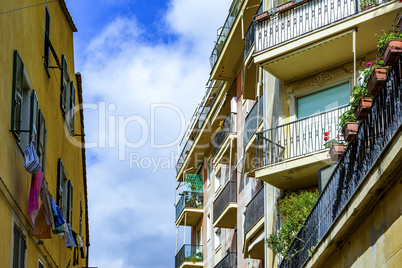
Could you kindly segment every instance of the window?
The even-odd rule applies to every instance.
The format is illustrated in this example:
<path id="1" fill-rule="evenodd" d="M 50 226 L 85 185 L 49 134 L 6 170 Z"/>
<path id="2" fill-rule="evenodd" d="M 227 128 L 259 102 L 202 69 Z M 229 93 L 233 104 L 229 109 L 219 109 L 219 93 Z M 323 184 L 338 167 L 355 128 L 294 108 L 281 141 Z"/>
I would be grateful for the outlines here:
<path id="1" fill-rule="evenodd" d="M 346 105 L 350 102 L 350 88 L 349 83 L 345 83 L 328 89 L 323 90 L 319 92 L 302 97 L 297 99 L 297 105 L 298 117 L 299 119 L 313 115 L 322 112 L 336 108 L 341 106 Z"/>
<path id="2" fill-rule="evenodd" d="M 67 125 L 71 133 L 74 134 L 74 129 L 75 107 L 75 88 L 74 84 L 71 80 L 66 59 L 63 54 L 62 59 L 62 66 L 61 89 L 61 101 L 60 106 L 61 104 L 62 113 L 65 119 Z"/>
<path id="3" fill-rule="evenodd" d="M 58 166 L 58 170 L 57 193 L 57 204 L 60 208 L 64 218 L 67 223 L 72 223 L 73 200 L 73 187 L 71 181 L 68 179 L 68 175 L 66 170 L 63 164 L 61 159 L 59 159 Z"/>
<path id="4" fill-rule="evenodd" d="M 45 8 L 45 24 L 44 43 L 44 56 L 43 58 L 45 67 L 47 72 L 48 72 L 49 65 L 50 47 L 50 13 L 47 6 Z"/>
<path id="5" fill-rule="evenodd" d="M 13 234 L 13 251 L 12 264 L 12 268 L 25 268 L 25 264 L 26 246 L 26 239 L 23 235 L 21 231 L 18 227 L 14 225 Z"/>
<path id="6" fill-rule="evenodd" d="M 215 249 L 217 249 L 221 244 L 221 229 L 219 228 L 218 227 L 215 231 Z"/>
<path id="7" fill-rule="evenodd" d="M 39 258 L 38 261 L 38 268 L 44 268 L 44 264 Z"/>
<path id="8" fill-rule="evenodd" d="M 22 149 L 24 149 L 32 140 L 37 145 L 38 133 L 38 120 L 39 115 L 38 106 L 38 99 L 35 90 L 31 90 L 29 78 L 24 68 L 24 65 L 18 51 L 14 51 L 14 65 L 13 76 L 12 99 L 11 126 L 11 130 L 19 142 Z"/>
<path id="9" fill-rule="evenodd" d="M 82 201 L 80 198 L 80 207 L 79 222 L 79 236 L 82 236 L 82 216 L 83 212 Z"/>

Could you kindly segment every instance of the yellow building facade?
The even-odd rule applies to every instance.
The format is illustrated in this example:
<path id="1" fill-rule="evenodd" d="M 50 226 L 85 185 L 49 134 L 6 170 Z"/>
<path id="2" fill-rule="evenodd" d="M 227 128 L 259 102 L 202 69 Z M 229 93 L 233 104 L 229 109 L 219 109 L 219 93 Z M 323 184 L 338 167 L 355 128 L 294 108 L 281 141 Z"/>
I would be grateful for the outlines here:
<path id="1" fill-rule="evenodd" d="M 0 14 L 1 49 L 0 60 L 2 67 L 0 83 L 1 122 L 0 129 L 0 139 L 2 143 L 0 157 L 0 228 L 1 232 L 0 245 L 0 267 L 58 267 L 87 266 L 89 243 L 88 217 L 85 158 L 83 112 L 78 108 L 82 102 L 82 84 L 81 75 L 74 70 L 73 33 L 77 31 L 64 1 L 51 1 L 47 3 L 40 1 L 17 0 L 19 1 L 1 1 Z M 43 179 L 47 184 L 50 194 L 60 209 L 66 223 L 70 224 L 72 230 L 82 239 L 82 243 L 78 240 L 77 249 L 67 249 L 62 235 L 52 233 L 51 238 L 38 239 L 32 235 L 34 227 L 28 213 L 28 205 L 33 175 L 24 169 L 24 155 L 26 146 L 32 142 L 35 144 L 42 168 Z M 43 202 L 39 197 L 39 208 Z"/>

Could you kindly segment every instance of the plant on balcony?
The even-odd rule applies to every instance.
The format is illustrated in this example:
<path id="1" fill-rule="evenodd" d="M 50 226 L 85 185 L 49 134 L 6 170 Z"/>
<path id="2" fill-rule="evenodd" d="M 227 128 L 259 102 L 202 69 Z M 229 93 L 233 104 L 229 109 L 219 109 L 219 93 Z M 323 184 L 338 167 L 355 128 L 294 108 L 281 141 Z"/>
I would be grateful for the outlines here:
<path id="1" fill-rule="evenodd" d="M 330 149 L 329 153 L 332 161 L 337 161 L 343 153 L 345 145 L 344 142 L 343 142 L 339 140 L 339 136 L 336 136 L 336 138 L 330 139 L 329 134 L 330 136 L 330 132 L 325 132 L 324 135 L 324 142 L 325 140 L 324 146 L 325 148 L 329 148 Z"/>
<path id="2" fill-rule="evenodd" d="M 368 94 L 367 86 L 364 84 L 361 86 L 354 86 L 352 91 L 352 95 L 350 105 L 354 111 L 356 119 L 360 121 L 364 120 L 371 108 L 372 101 L 372 97 Z"/>
<path id="3" fill-rule="evenodd" d="M 377 44 L 378 52 L 382 53 L 383 54 L 384 64 L 387 66 L 392 66 L 396 63 L 399 58 L 399 56 L 402 52 L 402 33 L 398 32 L 390 32 L 387 35 L 383 29 L 381 36 L 375 35 L 378 37 Z"/>
<path id="4" fill-rule="evenodd" d="M 186 257 L 186 261 L 188 261 L 193 262 L 193 263 L 202 261 L 203 260 L 199 258 L 194 256 L 189 256 L 191 257 Z"/>
<path id="5" fill-rule="evenodd" d="M 353 110 L 350 110 L 346 111 L 339 117 L 340 121 L 339 125 L 342 130 L 344 138 L 347 141 L 353 141 L 353 140 L 357 134 L 358 124 L 356 117 Z"/>
<path id="6" fill-rule="evenodd" d="M 291 9 L 294 3 L 294 1 L 292 0 L 290 1 L 283 1 L 283 3 L 277 6 L 277 11 L 280 13 L 285 12 Z"/>
<path id="7" fill-rule="evenodd" d="M 277 201 L 277 208 L 284 222 L 279 231 L 270 234 L 266 240 L 268 247 L 272 249 L 275 254 L 280 254 L 289 260 L 293 256 L 287 256 L 289 248 L 299 229 L 306 226 L 301 226 L 309 214 L 318 198 L 318 191 L 312 192 L 301 191 L 299 192 L 289 192 Z"/>
<path id="8" fill-rule="evenodd" d="M 361 0 L 360 5 L 361 11 L 364 11 L 376 6 L 376 0 Z"/>

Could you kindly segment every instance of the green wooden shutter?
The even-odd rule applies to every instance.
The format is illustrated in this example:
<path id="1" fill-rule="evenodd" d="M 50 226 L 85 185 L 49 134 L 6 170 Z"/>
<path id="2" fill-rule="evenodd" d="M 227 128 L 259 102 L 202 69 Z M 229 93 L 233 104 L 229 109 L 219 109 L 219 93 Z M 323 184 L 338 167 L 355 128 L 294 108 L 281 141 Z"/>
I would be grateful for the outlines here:
<path id="1" fill-rule="evenodd" d="M 49 66 L 50 47 L 49 41 L 50 39 L 50 15 L 49 11 L 47 7 L 45 7 L 45 28 L 44 47 L 44 63 L 47 70 Z"/>
<path id="2" fill-rule="evenodd" d="M 345 83 L 310 95 L 304 97 L 298 98 L 297 102 L 298 106 L 297 108 L 298 112 L 298 119 L 303 118 L 342 106 L 347 105 L 350 101 L 350 88 L 349 83 Z"/>
<path id="3" fill-rule="evenodd" d="M 31 97 L 30 116 L 30 141 L 37 142 L 38 126 L 38 100 L 35 89 L 31 93 Z"/>
<path id="4" fill-rule="evenodd" d="M 68 81 L 69 80 L 68 73 L 68 68 L 66 60 L 63 54 L 62 56 L 62 62 L 61 81 L 61 98 L 60 103 L 63 115 L 65 115 L 67 111 L 67 99 Z"/>
<path id="5" fill-rule="evenodd" d="M 68 180 L 68 193 L 67 211 L 68 209 L 67 216 L 67 222 L 72 223 L 72 219 L 73 203 L 73 186 L 70 180 Z"/>
<path id="6" fill-rule="evenodd" d="M 38 155 L 40 159 L 42 167 L 42 171 L 45 177 L 46 155 L 46 148 L 47 134 L 47 130 L 44 117 L 42 112 L 43 111 L 39 110 L 38 125 L 38 132 L 37 145 L 37 149 Z"/>
<path id="7" fill-rule="evenodd" d="M 57 189 L 57 204 L 62 211 L 63 208 L 63 190 L 64 170 L 64 166 L 61 159 L 59 157 L 58 164 L 58 170 Z"/>
<path id="8" fill-rule="evenodd" d="M 75 87 L 73 82 L 71 82 L 71 84 L 70 91 L 71 89 L 70 98 L 70 113 L 69 111 L 70 117 L 70 130 L 72 134 L 74 134 L 74 130 L 75 116 Z"/>
<path id="9" fill-rule="evenodd" d="M 22 109 L 23 89 L 24 65 L 18 53 L 18 51 L 14 51 L 14 57 L 13 76 L 12 97 L 11 130 L 16 134 L 19 139 L 20 137 L 20 133 L 22 121 Z"/>

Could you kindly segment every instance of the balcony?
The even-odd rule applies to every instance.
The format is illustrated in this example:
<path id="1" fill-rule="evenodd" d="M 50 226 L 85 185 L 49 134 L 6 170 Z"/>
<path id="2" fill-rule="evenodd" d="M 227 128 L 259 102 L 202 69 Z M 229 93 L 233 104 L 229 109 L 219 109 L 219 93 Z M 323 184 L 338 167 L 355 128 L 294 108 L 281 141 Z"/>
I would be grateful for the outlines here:
<path id="1" fill-rule="evenodd" d="M 206 141 L 199 142 L 198 139 L 203 128 L 205 128 L 205 124 L 206 119 L 210 112 L 216 100 L 217 96 L 221 90 L 224 84 L 217 85 L 215 81 L 211 81 L 206 88 L 206 92 L 202 100 L 196 109 L 193 115 L 189 125 L 180 143 L 180 149 L 179 147 L 180 154 L 176 166 L 176 172 L 179 173 L 181 169 L 192 149 L 194 150 L 196 149 L 202 152 L 202 150 L 206 150 L 210 147 L 203 144 L 210 143 L 208 138 L 206 137 Z M 186 166 L 196 167 L 199 163 L 200 159 L 192 159 L 191 163 Z M 193 149 L 193 145 L 198 142 L 198 147 Z M 179 181 L 180 176 L 176 177 Z"/>
<path id="2" fill-rule="evenodd" d="M 318 170 L 329 163 L 329 158 L 328 149 L 324 149 L 324 133 L 328 131 L 342 136 L 339 130 L 339 116 L 345 111 L 349 109 L 349 106 L 344 106 L 289 123 L 267 130 L 257 133 L 257 148 L 258 168 L 255 172 L 256 177 L 278 188 L 286 190 L 304 189 L 317 186 L 318 180 Z"/>
<path id="3" fill-rule="evenodd" d="M 245 258 L 249 257 L 253 259 L 264 259 L 264 187 L 262 187 L 254 196 L 252 200 L 248 204 L 246 207 L 246 210 L 244 226 L 245 239 L 244 254 Z"/>
<path id="4" fill-rule="evenodd" d="M 185 191 L 181 193 L 181 197 L 176 205 L 176 220 L 175 222 L 176 226 L 182 225 L 187 226 L 194 226 L 201 220 L 203 213 L 203 194 L 204 193 L 200 192 Z"/>
<path id="5" fill-rule="evenodd" d="M 388 27 L 388 21 L 392 21 L 400 7 L 395 1 L 379 0 L 377 6 L 368 10 L 362 11 L 358 0 L 297 0 L 287 12 L 279 12 L 276 8 L 269 10 L 270 17 L 266 20 L 257 23 L 256 27 L 255 48 L 254 58 L 256 63 L 261 63 L 266 70 L 282 81 L 291 81 L 307 75 L 321 71 L 329 67 L 353 61 L 353 32 L 356 28 L 356 57 L 364 56 L 376 50 L 376 37 L 374 33 L 380 34 L 381 30 Z"/>
<path id="6" fill-rule="evenodd" d="M 227 182 L 214 201 L 213 206 L 213 222 L 214 228 L 231 228 L 231 229 L 235 228 L 237 220 L 237 184 L 236 180 L 229 180 Z M 237 173 L 236 168 L 232 173 L 231 177 L 237 178 Z"/>
<path id="7" fill-rule="evenodd" d="M 329 256 L 331 252 L 336 250 L 354 234 L 357 226 L 361 226 L 364 219 L 368 219 L 366 215 L 374 209 L 372 205 L 381 202 L 388 191 L 400 184 L 400 174 L 402 159 L 402 86 L 400 76 L 402 70 L 401 57 L 397 64 L 388 69 L 386 82 L 379 95 L 373 101 L 371 110 L 366 119 L 359 124 L 357 136 L 354 141 L 349 143 L 311 212 L 303 225 L 309 227 L 300 229 L 290 248 L 288 255 L 291 260 L 282 262 L 280 268 L 293 267 L 314 266 L 313 262 L 306 266 L 306 261 L 315 262 L 317 254 Z M 312 247 L 316 249 L 314 257 L 309 259 L 309 251 Z M 386 225 L 392 224 L 387 215 Z"/>
<path id="8" fill-rule="evenodd" d="M 221 128 L 217 131 L 213 140 L 213 148 L 214 162 L 217 163 L 219 162 L 223 164 L 229 164 L 234 165 L 236 161 L 236 147 L 237 149 L 236 143 L 232 141 L 237 137 L 236 133 L 237 129 L 236 125 L 237 115 L 236 113 L 230 112 L 226 117 L 221 123 Z"/>
<path id="9" fill-rule="evenodd" d="M 222 27 L 218 29 L 217 40 L 210 57 L 211 73 L 211 78 L 219 80 L 231 80 L 235 79 L 238 71 L 238 67 L 242 64 L 244 50 L 243 33 L 247 30 L 242 27 L 246 27 L 250 24 L 259 4 L 259 0 L 233 0 L 227 19 Z"/>
<path id="10" fill-rule="evenodd" d="M 237 253 L 235 252 L 231 252 L 227 254 L 218 264 L 213 267 L 215 268 L 237 268 Z"/>
<path id="11" fill-rule="evenodd" d="M 203 267 L 203 251 L 202 246 L 198 245 L 194 246 L 195 245 L 187 245 L 187 244 L 182 247 L 176 255 L 175 258 L 175 268 L 190 268 Z"/>
<path id="12" fill-rule="evenodd" d="M 259 98 L 254 104 L 250 111 L 247 115 L 245 119 L 244 130 L 243 143 L 243 147 L 245 147 L 244 160 L 244 171 L 245 173 L 252 169 L 255 165 L 257 161 L 256 160 L 256 137 L 255 133 L 262 130 L 263 108 L 264 101 L 263 100 L 263 93 Z M 251 176 L 253 174 L 248 174 Z"/>

